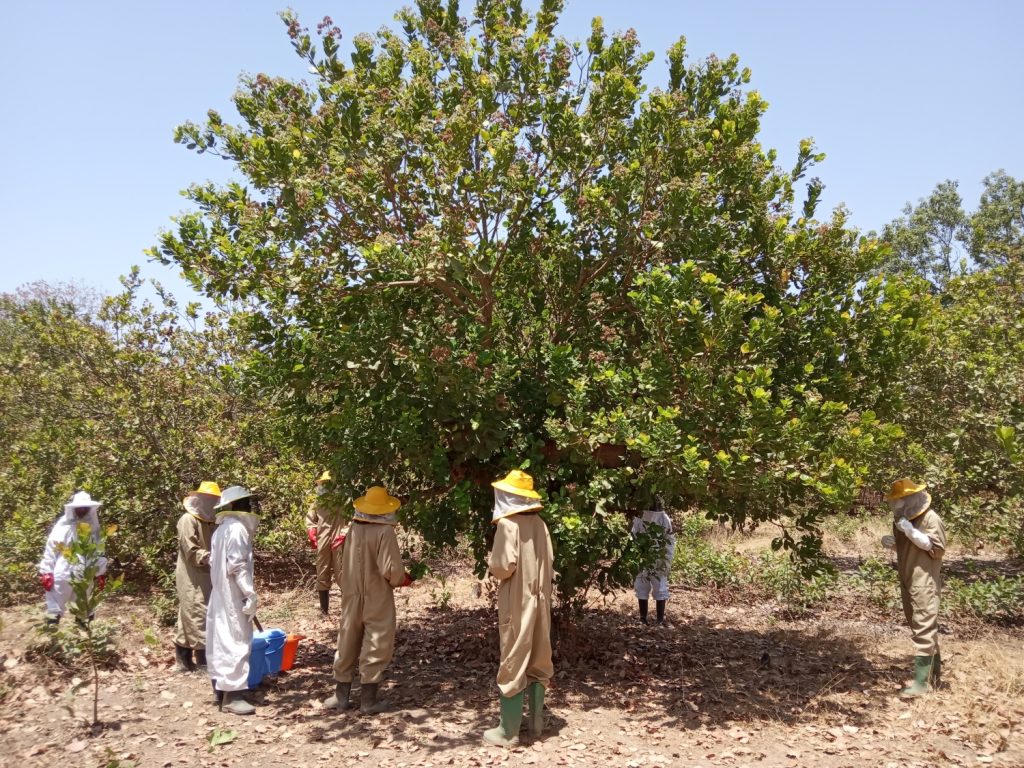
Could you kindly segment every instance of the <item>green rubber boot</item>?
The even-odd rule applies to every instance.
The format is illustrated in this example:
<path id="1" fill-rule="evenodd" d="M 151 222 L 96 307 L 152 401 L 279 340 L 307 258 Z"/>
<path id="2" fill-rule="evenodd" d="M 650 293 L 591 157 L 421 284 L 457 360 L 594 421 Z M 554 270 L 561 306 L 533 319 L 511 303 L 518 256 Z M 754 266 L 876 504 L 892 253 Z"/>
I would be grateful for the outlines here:
<path id="1" fill-rule="evenodd" d="M 360 709 L 363 714 L 375 714 L 383 712 L 387 710 L 389 705 L 387 701 L 378 699 L 378 692 L 379 684 L 362 683 L 360 689 Z"/>
<path id="2" fill-rule="evenodd" d="M 527 697 L 529 709 L 528 730 L 532 738 L 539 738 L 542 734 L 544 726 L 544 701 L 545 687 L 539 682 L 531 682 L 527 688 Z"/>
<path id="3" fill-rule="evenodd" d="M 327 699 L 324 704 L 325 709 L 344 710 L 348 710 L 351 706 L 350 700 L 351 682 L 346 683 L 336 682 L 335 695 Z"/>
<path id="4" fill-rule="evenodd" d="M 524 691 L 511 697 L 500 697 L 500 723 L 498 727 L 484 731 L 483 738 L 487 743 L 499 746 L 510 747 L 519 746 L 519 731 L 523 715 L 523 709 Z"/>
<path id="5" fill-rule="evenodd" d="M 915 670 L 914 675 L 914 683 L 910 686 L 902 690 L 899 695 L 903 698 L 910 698 L 922 695 L 931 691 L 932 685 L 934 662 L 935 656 L 915 656 L 914 659 Z"/>

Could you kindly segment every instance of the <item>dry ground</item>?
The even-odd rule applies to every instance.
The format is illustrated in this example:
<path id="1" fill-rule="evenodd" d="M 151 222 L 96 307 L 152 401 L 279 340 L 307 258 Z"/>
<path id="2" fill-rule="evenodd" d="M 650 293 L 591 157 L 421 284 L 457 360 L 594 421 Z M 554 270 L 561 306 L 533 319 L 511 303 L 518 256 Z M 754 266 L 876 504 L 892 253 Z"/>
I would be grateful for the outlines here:
<path id="1" fill-rule="evenodd" d="M 394 710 L 375 717 L 324 712 L 320 702 L 332 692 L 330 672 L 335 635 L 334 622 L 320 618 L 311 586 L 285 588 L 281 581 L 260 584 L 262 624 L 305 634 L 295 669 L 263 687 L 254 697 L 259 712 L 248 719 L 220 713 L 211 703 L 209 683 L 202 675 L 174 673 L 170 630 L 156 628 L 146 600 L 119 596 L 105 606 L 103 618 L 121 624 L 122 665 L 103 674 L 101 700 L 102 730 L 93 734 L 83 724 L 92 703 L 88 692 L 71 693 L 74 675 L 24 657 L 42 605 L 20 606 L 1 612 L 0 764 L 15 766 L 315 766 L 322 765 L 393 766 L 561 765 L 574 766 L 865 766 L 1024 765 L 1024 639 L 1020 630 L 999 630 L 977 626 L 946 629 L 941 637 L 948 688 L 909 704 L 894 696 L 907 677 L 912 653 L 905 631 L 896 622 L 843 602 L 800 621 L 789 619 L 775 605 L 735 593 L 675 591 L 669 606 L 671 628 L 651 629 L 636 623 L 632 596 L 625 592 L 593 605 L 560 644 L 545 737 L 510 751 L 484 745 L 479 734 L 497 720 L 495 614 L 467 569 L 459 567 L 448 581 L 451 609 L 437 609 L 443 586 L 432 578 L 398 593 L 399 628 L 396 655 L 384 688 Z M 208 737 L 215 728 L 234 730 L 234 741 L 211 748 Z"/>

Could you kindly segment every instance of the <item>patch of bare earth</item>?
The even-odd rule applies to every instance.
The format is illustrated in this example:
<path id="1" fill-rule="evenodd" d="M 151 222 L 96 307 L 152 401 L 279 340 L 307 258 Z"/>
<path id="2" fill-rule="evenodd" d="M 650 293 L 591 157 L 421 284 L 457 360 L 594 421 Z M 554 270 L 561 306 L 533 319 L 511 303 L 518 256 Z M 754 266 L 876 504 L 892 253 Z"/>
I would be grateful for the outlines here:
<path id="1" fill-rule="evenodd" d="M 801 620 L 788 619 L 773 606 L 735 593 L 675 591 L 669 605 L 671 628 L 644 627 L 635 620 L 633 596 L 625 592 L 592 606 L 575 626 L 561 631 L 545 737 L 510 751 L 485 745 L 479 735 L 497 722 L 496 615 L 466 567 L 448 580 L 452 609 L 436 609 L 443 587 L 431 579 L 398 593 L 399 629 L 395 658 L 383 689 L 393 711 L 373 717 L 325 711 L 321 703 L 332 691 L 331 669 L 336 631 L 333 621 L 320 618 L 312 588 L 284 590 L 264 584 L 260 595 L 262 624 L 305 634 L 294 670 L 266 683 L 254 697 L 258 714 L 247 718 L 220 713 L 212 703 L 210 685 L 203 675 L 174 672 L 170 629 L 156 628 L 145 600 L 122 597 L 110 601 L 102 618 L 121 624 L 122 665 L 103 674 L 100 711 L 105 727 L 95 732 L 83 725 L 92 704 L 89 692 L 70 693 L 76 673 L 26 659 L 25 652 L 42 604 L 4 610 L 0 644 L 4 670 L 0 679 L 0 764 L 30 766 L 284 766 L 363 765 L 401 767 L 509 765 L 624 766 L 869 766 L 1024 765 L 1020 726 L 1024 716 L 1024 644 L 1020 631 L 957 627 L 942 636 L 946 689 L 908 704 L 894 695 L 907 679 L 912 653 L 906 631 L 895 622 L 843 604 Z M 230 743 L 210 747 L 212 730 L 235 731 Z"/>

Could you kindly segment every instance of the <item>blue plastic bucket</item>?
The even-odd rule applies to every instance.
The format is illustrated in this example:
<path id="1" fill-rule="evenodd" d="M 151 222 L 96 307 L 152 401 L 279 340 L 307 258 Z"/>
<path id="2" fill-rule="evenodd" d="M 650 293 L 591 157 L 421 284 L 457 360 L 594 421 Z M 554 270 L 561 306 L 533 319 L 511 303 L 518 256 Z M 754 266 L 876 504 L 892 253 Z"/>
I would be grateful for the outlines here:
<path id="1" fill-rule="evenodd" d="M 280 674 L 284 646 L 287 635 L 283 630 L 275 628 L 253 633 L 249 665 L 249 672 L 247 680 L 249 689 L 256 689 L 266 676 Z"/>
<path id="2" fill-rule="evenodd" d="M 266 639 L 266 675 L 276 675 L 280 673 L 282 665 L 284 647 L 287 637 L 287 633 L 280 629 L 271 629 L 265 631 Z"/>

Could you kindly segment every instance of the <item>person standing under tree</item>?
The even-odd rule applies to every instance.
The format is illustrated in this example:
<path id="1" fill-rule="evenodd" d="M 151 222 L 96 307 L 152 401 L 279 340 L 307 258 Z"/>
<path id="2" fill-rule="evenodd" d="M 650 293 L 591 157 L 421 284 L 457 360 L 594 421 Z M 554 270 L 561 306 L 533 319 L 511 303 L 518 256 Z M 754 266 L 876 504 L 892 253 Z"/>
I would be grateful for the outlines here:
<path id="1" fill-rule="evenodd" d="M 254 512 L 250 490 L 240 486 L 226 488 L 217 507 L 217 527 L 212 537 L 210 562 L 212 586 L 207 615 L 208 672 L 221 710 L 240 715 L 254 714 L 255 709 L 243 696 L 248 687 L 249 663 L 253 634 L 253 622 L 257 607 L 257 597 L 254 587 L 253 538 L 260 519 Z"/>
<path id="2" fill-rule="evenodd" d="M 638 600 L 640 620 L 644 624 L 648 623 L 649 597 L 653 594 L 656 604 L 656 621 L 659 626 L 665 626 L 665 610 L 669 594 L 669 577 L 675 549 L 675 538 L 671 519 L 664 510 L 662 500 L 656 496 L 651 507 L 633 520 L 631 534 L 635 539 L 650 534 L 653 525 L 661 530 L 662 548 L 660 556 L 651 568 L 641 571 L 635 579 L 634 588 Z"/>
<path id="3" fill-rule="evenodd" d="M 332 581 L 340 585 L 342 551 L 348 529 L 343 508 L 330 496 L 329 487 L 332 478 L 329 471 L 324 471 L 317 481 L 316 497 L 308 512 L 306 520 L 307 535 L 311 545 L 316 551 L 316 584 L 321 612 L 324 616 L 328 616 L 330 591 Z"/>
<path id="4" fill-rule="evenodd" d="M 325 709 L 348 710 L 351 685 L 358 665 L 360 680 L 360 709 L 365 715 L 383 712 L 389 705 L 378 697 L 379 685 L 393 655 L 396 630 L 395 588 L 409 586 L 413 581 L 405 570 L 395 529 L 398 524 L 395 514 L 401 505 L 400 499 L 390 496 L 385 487 L 373 486 L 353 502 L 355 513 L 345 545 L 341 565 L 342 608 L 334 666 L 335 694 L 325 702 Z"/>
<path id="5" fill-rule="evenodd" d="M 496 527 L 493 546 L 488 561 L 489 573 L 499 580 L 498 605 L 500 656 L 497 683 L 500 694 L 500 725 L 483 733 L 483 739 L 490 744 L 511 747 L 518 745 L 524 695 L 528 692 L 529 711 L 528 730 L 532 738 L 541 737 L 544 725 L 544 695 L 553 675 L 552 651 L 550 637 L 553 572 L 553 550 L 547 526 L 539 515 L 542 505 L 531 476 L 519 470 L 513 470 L 504 478 L 493 483 L 494 495 L 492 522 Z"/>
<path id="6" fill-rule="evenodd" d="M 215 526 L 214 506 L 220 499 L 220 487 L 214 482 L 204 480 L 196 491 L 188 494 L 182 502 L 186 511 L 177 522 L 178 553 L 175 576 L 179 606 L 176 627 L 175 646 L 178 671 L 190 672 L 206 665 L 206 626 L 207 606 L 211 592 L 210 559 L 211 541 Z"/>
<path id="7" fill-rule="evenodd" d="M 885 498 L 894 513 L 893 534 L 881 537 L 883 546 L 895 550 L 903 609 L 910 629 L 915 650 L 914 667 L 914 682 L 900 692 L 900 697 L 909 698 L 925 694 L 941 683 L 941 657 L 938 642 L 938 621 L 940 602 L 940 575 L 941 563 L 946 547 L 946 538 L 942 520 L 931 507 L 931 497 L 926 491 L 926 486 L 904 477 L 894 483 Z"/>

